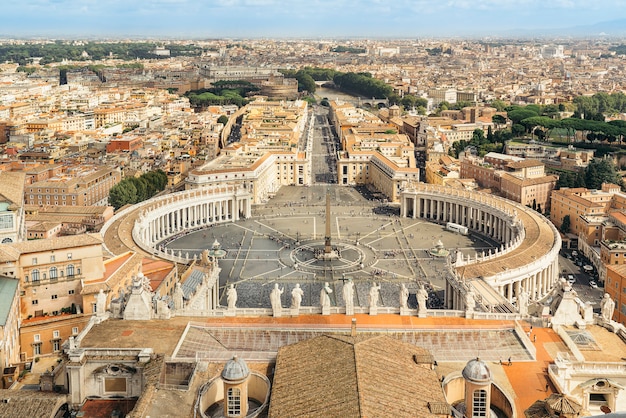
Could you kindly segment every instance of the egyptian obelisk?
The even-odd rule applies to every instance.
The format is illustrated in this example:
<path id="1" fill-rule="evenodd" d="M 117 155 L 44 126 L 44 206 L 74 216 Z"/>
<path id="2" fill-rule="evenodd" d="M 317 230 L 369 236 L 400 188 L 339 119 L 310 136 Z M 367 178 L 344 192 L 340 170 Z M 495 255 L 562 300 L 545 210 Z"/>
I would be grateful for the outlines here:
<path id="1" fill-rule="evenodd" d="M 330 193 L 327 192 L 326 197 L 326 217 L 325 244 L 324 251 L 325 255 L 330 255 L 332 252 L 331 241 L 330 206 Z"/>

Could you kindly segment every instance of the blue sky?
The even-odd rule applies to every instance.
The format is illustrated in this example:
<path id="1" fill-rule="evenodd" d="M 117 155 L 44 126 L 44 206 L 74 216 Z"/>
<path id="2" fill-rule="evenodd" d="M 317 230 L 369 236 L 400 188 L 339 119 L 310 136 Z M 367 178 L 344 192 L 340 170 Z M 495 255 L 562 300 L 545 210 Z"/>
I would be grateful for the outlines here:
<path id="1" fill-rule="evenodd" d="M 562 28 L 626 18 L 626 1 L 622 0 L 350 0 L 4 0 L 0 6 L 0 36 L 58 36 L 62 35 L 87 36 L 127 35 L 210 38 L 223 37 L 325 37 L 342 36 L 371 37 L 457 36 L 497 34 L 510 29 L 524 29 L 539 33 L 548 28 Z"/>

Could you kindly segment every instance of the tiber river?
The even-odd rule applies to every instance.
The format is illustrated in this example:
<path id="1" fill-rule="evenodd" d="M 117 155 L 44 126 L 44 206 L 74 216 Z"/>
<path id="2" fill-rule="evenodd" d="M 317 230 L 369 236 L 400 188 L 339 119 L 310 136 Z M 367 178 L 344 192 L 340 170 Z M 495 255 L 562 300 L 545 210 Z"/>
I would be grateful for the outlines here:
<path id="1" fill-rule="evenodd" d="M 349 102 L 354 102 L 357 96 L 353 96 L 336 90 L 322 87 L 317 87 L 314 95 L 318 102 L 325 98 L 326 98 L 330 101 L 337 99 Z"/>

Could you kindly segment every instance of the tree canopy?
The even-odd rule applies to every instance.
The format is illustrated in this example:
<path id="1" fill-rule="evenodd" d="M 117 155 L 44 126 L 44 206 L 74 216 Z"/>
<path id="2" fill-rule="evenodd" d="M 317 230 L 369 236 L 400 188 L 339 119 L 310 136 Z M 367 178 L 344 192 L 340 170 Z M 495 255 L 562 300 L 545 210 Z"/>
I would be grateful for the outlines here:
<path id="1" fill-rule="evenodd" d="M 623 187 L 623 181 L 614 164 L 610 159 L 600 158 L 594 158 L 583 171 L 573 172 L 563 172 L 559 173 L 559 179 L 557 183 L 557 188 L 568 187 L 574 188 L 579 187 L 585 187 L 589 189 L 600 189 L 603 183 L 612 183 Z"/>
<path id="2" fill-rule="evenodd" d="M 79 61 L 94 60 L 100 60 L 111 58 L 126 60 L 145 59 L 167 59 L 171 56 L 200 56 L 203 50 L 201 46 L 191 45 L 167 44 L 163 46 L 170 51 L 170 55 L 158 55 L 154 53 L 157 44 L 148 42 L 132 42 L 128 43 L 120 42 L 79 42 L 58 40 L 53 43 L 42 44 L 38 43 L 6 44 L 0 45 L 0 62 L 13 62 L 23 65 L 31 63 L 35 57 L 42 59 L 38 62 L 42 65 L 65 60 Z"/>
<path id="3" fill-rule="evenodd" d="M 392 92 L 392 87 L 383 81 L 373 78 L 371 75 L 362 73 L 347 73 L 343 74 L 339 73 L 334 76 L 333 82 L 338 87 L 365 97 L 382 98 L 386 98 L 390 96 Z"/>
<path id="4" fill-rule="evenodd" d="M 109 204 L 113 206 L 116 210 L 128 204 L 134 204 L 149 199 L 167 187 L 167 175 L 161 170 L 144 173 L 139 177 L 127 177 L 111 188 L 109 192 Z"/>

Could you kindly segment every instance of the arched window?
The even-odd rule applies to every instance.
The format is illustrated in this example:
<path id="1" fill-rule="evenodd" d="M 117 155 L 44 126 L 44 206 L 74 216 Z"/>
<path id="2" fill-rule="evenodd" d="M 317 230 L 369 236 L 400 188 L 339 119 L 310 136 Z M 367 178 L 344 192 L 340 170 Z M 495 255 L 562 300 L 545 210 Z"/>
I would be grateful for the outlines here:
<path id="1" fill-rule="evenodd" d="M 67 266 L 66 272 L 68 277 L 73 277 L 74 275 L 74 266 L 75 265 L 71 264 Z"/>
<path id="2" fill-rule="evenodd" d="M 228 405 L 227 411 L 229 417 L 236 417 L 240 416 L 241 412 L 241 400 L 240 396 L 241 396 L 239 388 L 229 388 L 227 392 L 227 407 Z"/>
<path id="3" fill-rule="evenodd" d="M 58 271 L 56 267 L 51 267 L 49 271 L 49 278 L 52 279 L 56 279 L 58 276 Z"/>
<path id="4" fill-rule="evenodd" d="M 40 274 L 38 269 L 33 269 L 31 273 L 32 281 L 34 282 L 38 282 L 40 279 L 39 273 Z"/>
<path id="5" fill-rule="evenodd" d="M 487 393 L 484 389 L 480 389 L 473 392 L 473 397 L 472 401 L 473 405 L 473 409 L 472 418 L 483 417 L 487 417 L 488 415 L 489 405 L 487 405 Z"/>

